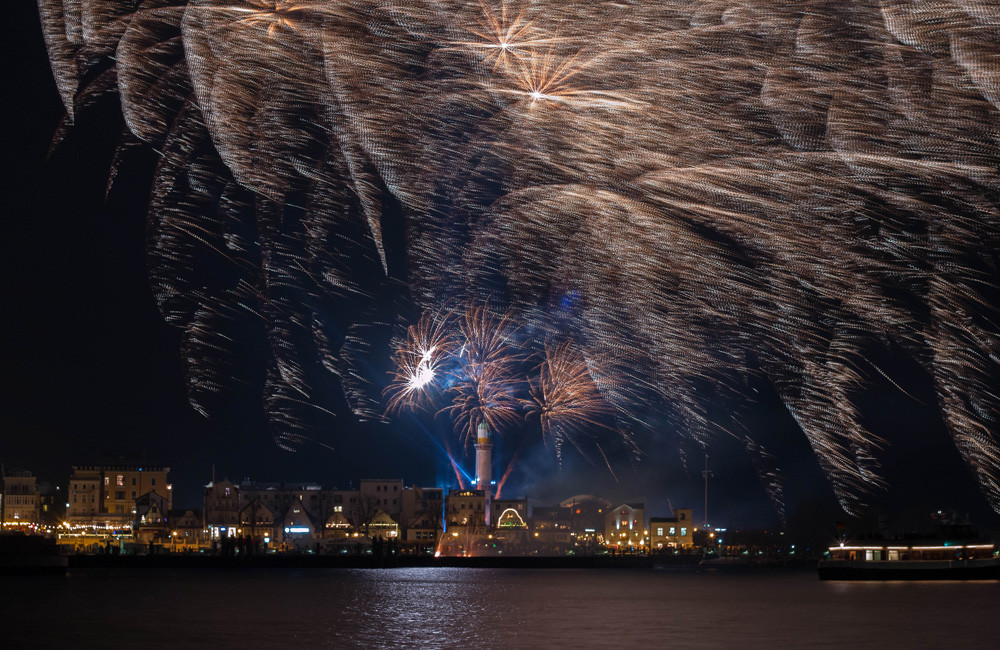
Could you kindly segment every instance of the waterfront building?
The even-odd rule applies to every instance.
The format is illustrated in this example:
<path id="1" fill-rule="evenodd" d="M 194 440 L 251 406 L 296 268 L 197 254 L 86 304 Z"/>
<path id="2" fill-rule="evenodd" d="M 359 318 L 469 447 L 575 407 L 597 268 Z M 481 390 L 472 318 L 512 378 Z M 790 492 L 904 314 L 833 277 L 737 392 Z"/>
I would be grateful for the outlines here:
<path id="1" fill-rule="evenodd" d="M 570 508 L 572 516 L 572 531 L 576 545 L 585 552 L 594 550 L 605 543 L 605 521 L 606 515 L 612 508 L 612 503 L 603 498 L 595 495 L 580 494 L 561 501 L 560 506 Z"/>
<path id="2" fill-rule="evenodd" d="M 66 501 L 67 495 L 62 491 L 60 486 L 48 481 L 43 481 L 38 483 L 39 522 L 42 527 L 52 530 L 61 525 L 66 518 Z"/>
<path id="3" fill-rule="evenodd" d="M 445 501 L 446 531 L 451 532 L 459 532 L 471 529 L 480 530 L 485 530 L 485 508 L 486 498 L 483 490 L 465 489 L 465 490 L 450 490 Z"/>
<path id="4" fill-rule="evenodd" d="M 692 509 L 679 508 L 674 510 L 673 517 L 654 517 L 650 519 L 649 528 L 649 551 L 654 552 L 659 552 L 682 549 L 691 549 L 694 545 L 693 539 L 694 529 L 692 519 Z"/>
<path id="5" fill-rule="evenodd" d="M 492 537 L 498 549 L 508 553 L 526 552 L 529 544 L 528 510 L 526 497 L 518 499 L 505 499 L 492 501 L 490 505 L 493 513 L 491 531 Z"/>
<path id="6" fill-rule="evenodd" d="M 249 538 L 254 542 L 279 538 L 275 529 L 275 514 L 263 501 L 259 495 L 253 495 L 242 508 L 240 512 L 238 533 Z"/>
<path id="7" fill-rule="evenodd" d="M 169 524 L 170 538 L 169 544 L 172 551 L 190 551 L 204 549 L 210 545 L 210 532 L 204 528 L 204 514 L 199 510 L 186 509 L 188 510 L 172 510 L 168 511 L 167 519 Z"/>
<path id="8" fill-rule="evenodd" d="M 336 510 L 326 520 L 322 537 L 327 540 L 338 541 L 343 541 L 349 539 L 357 532 L 353 525 L 345 515 L 342 510 Z"/>
<path id="9" fill-rule="evenodd" d="M 402 494 L 404 489 L 402 479 L 361 479 L 360 484 L 360 503 L 363 510 L 367 510 L 372 517 L 378 509 L 394 517 L 400 516 L 402 510 Z"/>
<path id="10" fill-rule="evenodd" d="M 230 481 L 225 480 L 217 482 L 213 481 L 205 487 L 204 500 L 205 528 L 209 530 L 213 538 L 232 536 L 236 536 L 240 519 L 240 488 Z"/>
<path id="11" fill-rule="evenodd" d="M 385 511 L 379 510 L 372 519 L 368 526 L 367 534 L 371 539 L 394 540 L 398 540 L 400 535 L 400 531 L 398 523 Z"/>
<path id="12" fill-rule="evenodd" d="M 550 552 L 564 552 L 573 547 L 574 541 L 572 533 L 572 510 L 567 507 L 543 507 L 537 506 L 532 509 L 531 524 L 533 540 L 538 550 Z"/>
<path id="13" fill-rule="evenodd" d="M 446 526 L 440 547 L 440 552 L 445 555 L 467 555 L 476 551 L 478 546 L 487 538 L 486 519 L 486 493 L 482 490 L 466 489 L 464 490 L 450 490 L 445 499 L 445 516 Z"/>
<path id="14" fill-rule="evenodd" d="M 280 520 L 279 529 L 280 537 L 275 536 L 281 540 L 282 547 L 288 549 L 305 549 L 311 547 L 317 538 L 317 528 L 322 532 L 322 527 L 318 526 L 301 501 L 295 500 L 290 503 Z"/>
<path id="15" fill-rule="evenodd" d="M 102 504 L 100 487 L 102 475 L 100 466 L 73 466 L 68 485 L 67 504 L 67 521 L 72 526 L 78 526 L 93 525 L 98 518 Z"/>
<path id="16" fill-rule="evenodd" d="M 516 517 L 526 528 L 529 517 L 527 500 L 526 496 L 521 498 L 499 499 L 490 501 L 490 508 L 492 528 L 498 528 L 500 518 L 506 511 L 514 511 L 507 513 L 508 525 L 509 526 L 512 515 L 516 513 Z"/>
<path id="17" fill-rule="evenodd" d="M 36 483 L 36 478 L 30 471 L 22 469 L 13 469 L 6 472 L 2 479 L 2 490 L 0 490 L 0 508 L 2 508 L 2 522 L 4 528 L 36 528 L 40 525 L 39 510 L 39 498 Z"/>
<path id="18" fill-rule="evenodd" d="M 169 505 L 166 498 L 152 491 L 137 498 L 135 502 L 136 508 L 135 519 L 133 523 L 133 529 L 136 541 L 143 544 L 169 545 L 171 536 L 167 515 L 169 511 Z"/>
<path id="19" fill-rule="evenodd" d="M 257 482 L 246 479 L 240 484 L 240 505 L 244 513 L 241 517 L 241 524 L 254 520 L 254 516 L 246 512 L 247 507 L 266 510 L 255 516 L 265 517 L 269 511 L 274 523 L 271 533 L 274 539 L 281 539 L 283 531 L 279 521 L 284 513 L 294 504 L 305 510 L 317 525 L 314 533 L 316 537 L 325 537 L 325 528 L 323 524 L 336 512 L 344 512 L 344 505 L 353 506 L 357 500 L 357 491 L 326 490 L 321 484 L 314 482 L 295 483 L 277 482 Z M 255 537 L 260 536 L 249 532 L 244 527 L 243 534 L 250 534 Z M 260 525 L 266 527 L 266 521 L 261 520 Z"/>
<path id="20" fill-rule="evenodd" d="M 400 517 L 400 523 L 402 527 L 402 543 L 416 551 L 435 548 L 444 529 L 443 496 L 443 489 L 438 487 L 407 487 L 402 491 L 402 511 Z"/>
<path id="21" fill-rule="evenodd" d="M 605 545 L 620 551 L 637 550 L 645 547 L 647 540 L 647 530 L 645 526 L 644 503 L 640 502 L 624 503 L 606 513 L 605 522 Z"/>
<path id="22" fill-rule="evenodd" d="M 69 483 L 67 518 L 70 524 L 112 528 L 132 528 L 137 511 L 136 500 L 147 493 L 155 493 L 166 500 L 168 510 L 172 503 L 172 486 L 168 481 L 169 467 L 127 464 L 110 464 L 106 465 L 73 465 Z"/>

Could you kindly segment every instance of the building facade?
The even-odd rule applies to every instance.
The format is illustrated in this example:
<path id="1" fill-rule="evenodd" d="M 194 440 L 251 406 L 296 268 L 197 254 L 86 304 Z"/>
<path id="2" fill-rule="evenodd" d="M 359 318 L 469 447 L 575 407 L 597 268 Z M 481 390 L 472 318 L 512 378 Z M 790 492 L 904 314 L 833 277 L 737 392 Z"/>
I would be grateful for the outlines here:
<path id="1" fill-rule="evenodd" d="M 236 536 L 239 527 L 241 507 L 240 500 L 240 488 L 235 484 L 227 480 L 217 482 L 213 481 L 205 487 L 204 500 L 204 514 L 205 518 L 204 527 L 209 530 L 212 538 Z"/>
<path id="2" fill-rule="evenodd" d="M 666 518 L 655 517 L 650 519 L 649 528 L 650 537 L 649 550 L 653 552 L 668 552 L 672 550 L 692 549 L 694 545 L 693 539 L 694 529 L 692 518 L 692 509 L 678 508 L 674 512 L 672 517 Z"/>
<path id="3" fill-rule="evenodd" d="M 443 489 L 438 487 L 406 487 L 402 494 L 402 511 L 400 517 L 400 523 L 402 527 L 402 542 L 412 550 L 419 551 L 436 548 L 444 529 L 444 509 Z"/>
<path id="4" fill-rule="evenodd" d="M 634 503 L 624 503 L 608 512 L 605 518 L 605 545 L 619 551 L 636 551 L 646 548 L 648 532 L 645 526 L 644 503 L 636 502 Z"/>
<path id="5" fill-rule="evenodd" d="M 72 467 L 72 473 L 69 480 L 67 518 L 70 524 L 115 528 L 129 528 L 133 525 L 137 511 L 136 499 L 148 493 L 155 493 L 164 499 L 168 510 L 172 503 L 172 486 L 168 481 L 169 467 L 142 465 L 81 465 Z"/>
<path id="6" fill-rule="evenodd" d="M 3 528 L 35 528 L 40 525 L 39 498 L 36 482 L 36 477 L 29 471 L 21 469 L 11 469 L 2 478 L 2 488 L 0 494 L 2 513 Z"/>

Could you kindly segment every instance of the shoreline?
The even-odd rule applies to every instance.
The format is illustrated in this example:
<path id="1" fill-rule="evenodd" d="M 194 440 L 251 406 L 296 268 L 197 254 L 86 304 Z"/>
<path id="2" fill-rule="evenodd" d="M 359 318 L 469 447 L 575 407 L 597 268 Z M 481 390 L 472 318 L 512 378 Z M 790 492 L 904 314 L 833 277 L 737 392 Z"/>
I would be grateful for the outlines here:
<path id="1" fill-rule="evenodd" d="M 383 568 L 430 568 L 437 567 L 462 568 L 575 569 L 665 569 L 704 572 L 766 572 L 778 570 L 816 569 L 812 562 L 727 566 L 699 566 L 700 557 L 612 556 L 492 556 L 464 557 L 390 556 L 286 555 L 249 555 L 243 556 L 155 554 L 151 555 L 72 555 L 68 557 L 68 569 L 115 568 L 155 568 L 270 569 Z"/>

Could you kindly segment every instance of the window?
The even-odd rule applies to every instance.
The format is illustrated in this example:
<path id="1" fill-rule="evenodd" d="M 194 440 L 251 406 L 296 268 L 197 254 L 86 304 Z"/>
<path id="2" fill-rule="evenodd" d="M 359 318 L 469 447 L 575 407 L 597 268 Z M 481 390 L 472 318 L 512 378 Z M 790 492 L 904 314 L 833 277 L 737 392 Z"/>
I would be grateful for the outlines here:
<path id="1" fill-rule="evenodd" d="M 110 477 L 106 476 L 104 478 L 104 485 L 107 486 L 109 485 L 109 481 Z"/>
<path id="2" fill-rule="evenodd" d="M 124 476 L 122 475 L 117 475 L 116 478 L 116 485 L 119 486 L 124 486 Z"/>
<path id="3" fill-rule="evenodd" d="M 136 491 L 132 491 L 131 494 L 131 498 L 134 499 L 135 499 L 137 495 Z"/>
<path id="4" fill-rule="evenodd" d="M 131 482 L 132 486 L 136 486 L 137 482 L 137 481 L 136 477 L 132 477 Z"/>
<path id="5" fill-rule="evenodd" d="M 339 513 L 343 511 L 343 509 L 342 505 L 336 505 L 335 507 L 334 505 L 333 511 Z"/>
<path id="6" fill-rule="evenodd" d="M 676 527 L 670 527 L 669 529 L 669 533 L 671 536 L 675 536 L 676 534 Z"/>
<path id="7" fill-rule="evenodd" d="M 687 528 L 685 527 L 681 527 L 681 536 L 686 536 L 687 534 Z"/>
<path id="8" fill-rule="evenodd" d="M 398 491 L 398 485 L 394 485 L 393 487 L 393 491 L 395 492 Z"/>
<path id="9" fill-rule="evenodd" d="M 124 500 L 125 498 L 125 491 L 121 490 L 115 492 L 115 499 L 118 500 Z"/>
<path id="10" fill-rule="evenodd" d="M 156 478 L 154 477 L 152 478 L 151 479 L 151 486 L 156 486 Z"/>
<path id="11" fill-rule="evenodd" d="M 663 536 L 663 530 L 665 530 L 661 527 L 658 527 L 657 530 L 657 535 L 659 536 Z"/>

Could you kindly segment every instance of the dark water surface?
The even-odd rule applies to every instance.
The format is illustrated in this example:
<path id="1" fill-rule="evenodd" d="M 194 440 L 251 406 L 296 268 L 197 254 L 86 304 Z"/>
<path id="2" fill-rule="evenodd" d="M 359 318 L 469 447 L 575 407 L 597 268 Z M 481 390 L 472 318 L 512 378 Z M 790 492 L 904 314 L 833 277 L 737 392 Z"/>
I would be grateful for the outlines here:
<path id="1" fill-rule="evenodd" d="M 767 647 L 992 648 L 1000 637 L 1000 582 L 822 582 L 814 572 L 731 574 L 646 570 L 412 568 L 408 569 L 208 570 L 127 569 L 73 570 L 65 577 L 0 577 L 0 648 L 42 647 L 243 648 L 341 648 L 436 647 L 477 648 L 594 647 L 612 648 Z"/>

